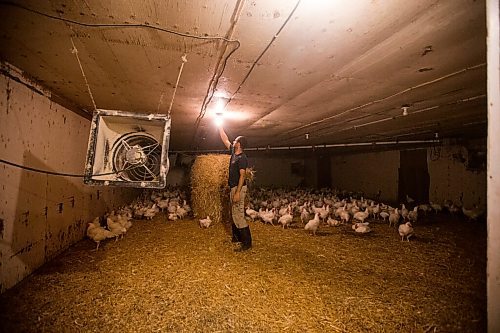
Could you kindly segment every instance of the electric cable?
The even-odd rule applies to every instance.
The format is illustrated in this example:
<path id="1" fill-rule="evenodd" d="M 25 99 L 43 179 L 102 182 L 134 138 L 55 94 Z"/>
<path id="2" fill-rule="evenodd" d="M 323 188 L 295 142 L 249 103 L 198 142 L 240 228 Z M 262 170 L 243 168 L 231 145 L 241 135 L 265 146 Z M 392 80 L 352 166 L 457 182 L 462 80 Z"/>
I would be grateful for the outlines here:
<path id="1" fill-rule="evenodd" d="M 192 143 L 195 143 L 195 141 L 201 121 L 204 117 L 206 113 L 206 109 L 211 102 L 217 88 L 218 83 L 224 72 L 227 64 L 228 59 L 232 56 L 232 54 L 239 48 L 239 44 L 238 47 L 234 48 L 229 53 L 222 63 L 222 66 L 219 67 L 222 56 L 227 50 L 226 48 L 219 59 L 209 84 L 201 106 L 200 112 L 198 116 L 195 121 L 195 129 L 193 135 Z M 239 0 L 237 4 L 233 13 L 234 18 L 232 22 L 231 26 L 226 36 L 232 36 L 232 34 L 241 14 L 242 9 L 244 5 L 245 0 Z"/>
<path id="2" fill-rule="evenodd" d="M 229 53 L 224 62 L 220 74 L 214 73 L 214 75 L 208 89 L 207 94 L 202 104 L 202 109 L 195 122 L 195 129 L 193 137 L 193 142 L 200 124 L 206 113 L 206 108 L 210 103 L 212 99 L 218 84 L 218 82 L 223 73 L 227 63 L 227 61 L 237 48 L 235 48 Z M 250 75 L 256 66 L 258 62 L 263 56 L 271 46 L 285 27 L 293 15 L 300 4 L 301 0 L 298 0 L 296 4 L 284 22 L 268 44 L 260 54 L 254 62 L 235 92 L 233 93 L 224 106 L 225 109 L 239 91 Z M 213 88 L 210 95 L 209 91 L 213 85 Z M 212 81 L 214 84 L 212 85 Z"/>
<path id="3" fill-rule="evenodd" d="M 254 62 L 242 81 L 235 92 L 232 95 L 229 99 L 225 106 L 226 107 L 232 100 L 242 87 L 256 66 L 259 60 L 261 59 L 271 46 L 285 27 L 295 12 L 299 5 L 301 1 L 302 0 L 298 0 L 292 11 L 290 13 L 278 31 L 273 37 L 271 40 Z"/>
<path id="4" fill-rule="evenodd" d="M 2 163 L 18 168 L 30 171 L 35 172 L 51 175 L 62 176 L 67 177 L 84 178 L 88 175 L 76 174 L 64 173 L 38 169 L 26 166 L 21 165 L 8 161 L 1 159 L 0 158 L 0 163 Z M 138 167 L 132 167 L 134 168 L 129 168 L 112 172 L 107 173 L 95 174 L 89 175 L 93 177 L 96 176 L 103 176 L 117 174 L 124 171 L 133 169 Z"/>
<path id="5" fill-rule="evenodd" d="M 16 7 L 45 17 L 67 23 L 90 28 L 108 27 L 115 28 L 143 28 L 156 30 L 183 37 L 203 40 L 222 41 L 228 43 L 235 44 L 235 46 L 227 55 L 224 60 L 220 71 L 216 71 L 212 77 L 204 100 L 202 106 L 202 110 L 195 122 L 195 128 L 198 128 L 200 121 L 205 115 L 207 106 L 212 99 L 214 92 L 223 73 L 226 67 L 228 60 L 235 51 L 239 48 L 241 44 L 239 40 L 218 36 L 200 36 L 187 33 L 184 33 L 169 29 L 147 24 L 138 24 L 128 23 L 124 24 L 114 23 L 87 23 L 48 14 L 25 6 L 20 4 L 6 1 L 0 1 L 0 5 L 6 5 Z M 179 80 L 185 60 L 185 56 L 183 56 L 181 68 L 178 79 Z M 161 105 L 163 94 L 160 97 L 158 110 Z M 96 108 L 92 95 L 91 96 L 94 108 Z M 76 49 L 73 43 L 73 52 Z M 169 114 L 172 106 L 172 102 L 169 109 Z M 210 97 L 207 96 L 211 93 Z"/>
<path id="6" fill-rule="evenodd" d="M 239 48 L 240 41 L 234 40 L 223 37 L 217 36 L 202 36 L 194 35 L 187 33 L 178 32 L 174 30 L 146 24 L 122 23 L 124 24 L 116 23 L 86 23 L 64 18 L 44 13 L 17 3 L 14 3 L 6 1 L 0 1 L 0 5 L 7 5 L 23 9 L 42 16 L 53 19 L 81 26 L 94 28 L 97 27 L 106 27 L 129 28 L 145 28 L 157 30 L 165 32 L 183 37 L 192 38 L 203 40 L 221 40 L 230 43 L 237 43 Z"/>

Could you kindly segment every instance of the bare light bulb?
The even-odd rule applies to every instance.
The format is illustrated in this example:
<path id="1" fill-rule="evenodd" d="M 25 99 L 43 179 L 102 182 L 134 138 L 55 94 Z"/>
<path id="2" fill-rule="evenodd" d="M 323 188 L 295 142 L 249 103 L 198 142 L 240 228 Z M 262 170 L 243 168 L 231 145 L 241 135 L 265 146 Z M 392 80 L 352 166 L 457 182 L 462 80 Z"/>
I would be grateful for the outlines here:
<path id="1" fill-rule="evenodd" d="M 222 126 L 224 121 L 223 116 L 223 114 L 218 112 L 217 112 L 215 116 L 215 121 L 214 119 L 215 124 L 217 127 L 221 127 Z"/>

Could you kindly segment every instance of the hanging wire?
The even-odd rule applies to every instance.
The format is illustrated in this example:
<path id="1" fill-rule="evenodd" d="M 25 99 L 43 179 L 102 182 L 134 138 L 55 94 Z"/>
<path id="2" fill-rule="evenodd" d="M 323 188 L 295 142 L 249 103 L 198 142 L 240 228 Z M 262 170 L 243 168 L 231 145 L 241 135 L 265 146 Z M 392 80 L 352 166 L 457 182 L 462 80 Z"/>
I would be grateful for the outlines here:
<path id="1" fill-rule="evenodd" d="M 78 55 L 78 51 L 75 45 L 72 37 L 70 37 L 71 42 L 73 47 L 71 51 L 76 57 L 80 68 L 84 79 L 90 96 L 94 109 L 94 111 L 97 110 L 96 104 L 92 94 L 91 89 L 86 76 L 80 60 Z"/>
<path id="2" fill-rule="evenodd" d="M 184 54 L 181 58 L 182 61 L 181 66 L 179 70 L 178 76 L 175 84 L 173 93 L 172 97 L 167 114 L 170 118 L 171 111 L 173 104 L 175 96 L 183 69 L 184 66 L 187 61 L 187 54 Z M 158 105 L 157 111 L 159 114 L 161 104 L 164 96 L 165 92 L 163 92 L 160 97 L 160 99 Z"/>
<path id="3" fill-rule="evenodd" d="M 76 25 L 93 28 L 105 27 L 114 28 L 142 28 L 156 30 L 183 37 L 198 39 L 203 40 L 219 40 L 224 41 L 230 43 L 236 43 L 238 49 L 241 43 L 237 40 L 218 36 L 200 36 L 187 33 L 184 33 L 169 29 L 157 26 L 147 24 L 117 23 L 87 23 L 56 16 L 45 13 L 25 6 L 18 3 L 6 2 L 0 2 L 0 5 L 4 5 L 16 7 L 48 18 L 57 20 Z"/>
<path id="4" fill-rule="evenodd" d="M 18 164 L 8 161 L 1 159 L 0 158 L 0 163 L 3 163 L 21 169 L 44 174 L 60 176 L 69 177 L 84 178 L 87 176 L 85 175 L 79 174 L 75 174 L 56 172 L 45 170 L 38 169 Z M 98 174 L 93 174 L 89 176 L 95 177 L 93 176 L 103 176 L 117 174 L 121 173 L 121 172 L 137 168 L 137 166 L 136 166 L 132 168 L 126 168 L 124 169 L 111 172 Z"/>
<path id="5" fill-rule="evenodd" d="M 247 80 L 260 60 L 278 37 L 289 21 L 290 20 L 297 9 L 301 1 L 302 0 L 298 0 L 294 7 L 275 35 L 273 36 L 271 40 L 254 62 L 242 81 L 236 90 L 231 96 L 226 104 L 226 106 L 231 102 L 234 97 L 240 90 Z"/>
<path id="6" fill-rule="evenodd" d="M 217 88 L 218 82 L 224 71 L 228 60 L 233 53 L 239 48 L 237 47 L 230 52 L 223 62 L 222 68 L 217 74 L 217 69 L 212 78 L 211 83 L 207 91 L 207 94 L 204 99 L 202 105 L 200 112 L 195 122 L 195 129 L 193 137 L 193 143 L 202 120 L 206 114 L 206 110 L 212 99 Z M 274 35 L 271 40 L 268 44 L 256 59 L 251 67 L 236 90 L 229 98 L 224 106 L 225 109 L 240 90 L 249 77 L 260 60 L 268 50 L 288 23 L 291 18 L 300 4 L 301 0 L 298 0 L 294 7 L 284 22 L 279 29 Z"/>

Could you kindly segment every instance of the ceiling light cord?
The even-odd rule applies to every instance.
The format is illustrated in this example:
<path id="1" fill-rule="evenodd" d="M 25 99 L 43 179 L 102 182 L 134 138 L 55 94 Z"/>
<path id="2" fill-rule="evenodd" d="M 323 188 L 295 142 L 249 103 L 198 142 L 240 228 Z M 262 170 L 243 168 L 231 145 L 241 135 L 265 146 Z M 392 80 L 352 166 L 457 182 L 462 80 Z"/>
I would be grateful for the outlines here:
<path id="1" fill-rule="evenodd" d="M 167 113 L 169 117 L 170 117 L 173 104 L 176 93 L 184 66 L 187 61 L 187 54 L 184 54 L 181 58 L 182 62 L 179 71 L 172 96 L 168 111 Z M 157 110 L 158 114 L 160 112 L 160 108 L 165 92 L 163 92 L 160 97 Z"/>
<path id="2" fill-rule="evenodd" d="M 71 42 L 73 47 L 71 51 L 76 57 L 84 79 L 90 96 L 94 110 L 95 112 L 97 109 L 96 104 L 94 98 L 89 84 L 83 68 L 80 60 L 78 55 L 78 51 L 75 45 L 72 37 L 70 37 Z"/>
<path id="3" fill-rule="evenodd" d="M 239 47 L 233 49 L 225 58 L 220 71 L 215 71 L 208 88 L 203 102 L 201 111 L 197 118 L 195 122 L 195 135 L 201 121 L 204 117 L 206 113 L 206 110 L 213 97 L 214 93 L 215 93 L 218 82 L 224 71 L 226 67 L 228 60 L 231 56 Z"/>
<path id="4" fill-rule="evenodd" d="M 195 132 L 193 136 L 193 143 L 195 141 L 200 124 L 206 113 L 206 109 L 213 97 L 214 92 L 216 91 L 219 79 L 222 75 L 226 66 L 227 62 L 231 55 L 235 52 L 237 48 L 234 48 L 228 55 L 225 59 L 222 68 L 219 75 L 217 77 L 217 70 L 213 77 L 210 85 L 208 89 L 212 93 L 207 93 L 203 102 L 201 111 L 195 122 Z M 239 91 L 250 75 L 258 63 L 259 61 L 271 46 L 285 27 L 293 15 L 300 4 L 301 0 L 298 0 L 292 11 L 268 44 L 258 57 L 254 62 L 235 92 L 233 93 L 224 106 L 224 110 Z M 212 81 L 214 83 L 212 86 Z"/>
<path id="5" fill-rule="evenodd" d="M 191 145 L 195 145 L 195 142 L 197 137 L 200 124 L 206 113 L 207 108 L 211 101 L 217 88 L 218 83 L 224 72 L 227 64 L 228 60 L 232 55 L 240 46 L 240 43 L 234 48 L 232 49 L 226 57 L 222 60 L 223 56 L 227 50 L 227 44 L 224 49 L 224 50 L 219 58 L 217 63 L 213 74 L 206 91 L 199 114 L 195 121 L 195 129 L 193 134 L 192 143 Z M 232 15 L 230 28 L 226 34 L 227 37 L 233 36 L 232 35 L 241 15 L 242 10 L 244 6 L 245 0 L 238 0 Z"/>
<path id="6" fill-rule="evenodd" d="M 235 92 L 233 93 L 227 102 L 225 106 L 225 107 L 231 102 L 234 97 L 240 90 L 245 83 L 256 66 L 260 60 L 268 50 L 274 42 L 285 27 L 295 12 L 299 5 L 301 1 L 302 0 L 298 0 L 292 11 L 290 13 L 278 31 L 272 38 L 271 40 L 254 62 L 242 81 Z"/>

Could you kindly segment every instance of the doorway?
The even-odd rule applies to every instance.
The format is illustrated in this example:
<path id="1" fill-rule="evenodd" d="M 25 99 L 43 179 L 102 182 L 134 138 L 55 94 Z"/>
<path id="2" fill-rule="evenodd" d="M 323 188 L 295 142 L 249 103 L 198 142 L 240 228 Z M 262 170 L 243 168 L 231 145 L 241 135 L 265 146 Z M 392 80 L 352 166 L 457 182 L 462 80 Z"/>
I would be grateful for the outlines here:
<path id="1" fill-rule="evenodd" d="M 317 184 L 318 188 L 327 188 L 331 187 L 332 183 L 331 170 L 331 159 L 329 155 L 319 155 L 317 159 Z"/>
<path id="2" fill-rule="evenodd" d="M 417 204 L 425 203 L 429 203 L 429 193 L 430 179 L 428 171 L 427 156 L 427 149 L 418 149 L 416 150 L 408 150 L 400 151 L 400 165 L 399 172 L 398 195 L 398 199 L 400 203 L 407 203 L 406 196 L 407 195 L 415 200 L 412 205 L 412 207 Z"/>

